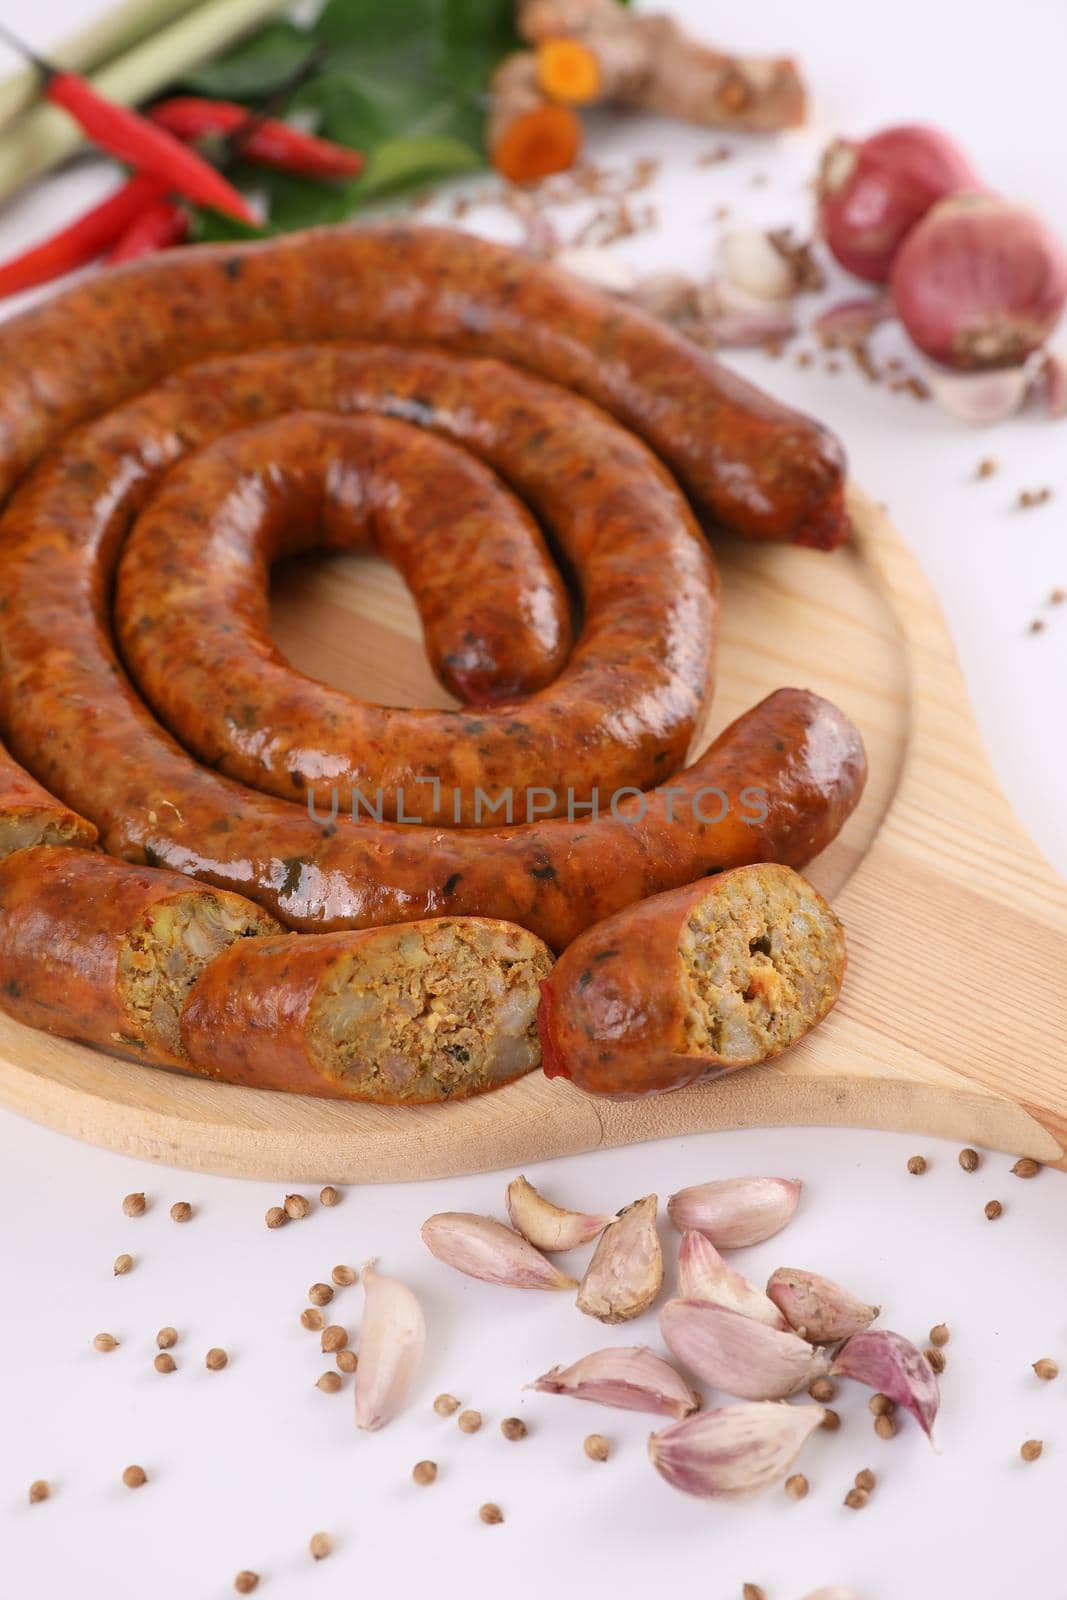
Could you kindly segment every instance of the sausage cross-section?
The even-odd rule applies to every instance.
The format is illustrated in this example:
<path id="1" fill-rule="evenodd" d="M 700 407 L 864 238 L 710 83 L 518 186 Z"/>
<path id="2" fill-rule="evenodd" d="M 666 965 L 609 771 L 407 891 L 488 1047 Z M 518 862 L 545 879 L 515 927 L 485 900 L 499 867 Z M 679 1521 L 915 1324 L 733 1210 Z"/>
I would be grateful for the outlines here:
<path id="1" fill-rule="evenodd" d="M 0 743 L 0 860 L 13 852 L 38 844 L 92 846 L 97 840 L 97 831 L 91 822 L 79 816 L 51 795 L 16 762 Z"/>
<path id="2" fill-rule="evenodd" d="M 754 864 L 641 901 L 588 929 L 570 945 L 544 986 L 539 1022 L 546 1076 L 565 1076 L 589 1092 L 622 1098 L 665 1091 L 776 1057 L 822 1020 L 836 1002 L 847 962 L 841 922 L 811 884 L 784 865 Z"/>

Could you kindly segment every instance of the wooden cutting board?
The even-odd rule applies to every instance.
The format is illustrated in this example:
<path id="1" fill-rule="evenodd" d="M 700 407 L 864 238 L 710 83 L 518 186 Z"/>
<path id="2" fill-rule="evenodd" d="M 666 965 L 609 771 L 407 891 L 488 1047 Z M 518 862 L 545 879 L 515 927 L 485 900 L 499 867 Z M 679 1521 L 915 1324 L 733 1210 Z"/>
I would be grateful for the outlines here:
<path id="1" fill-rule="evenodd" d="M 797 549 L 733 544 L 723 547 L 724 629 L 719 686 L 705 738 L 772 689 L 789 684 L 813 688 L 843 706 L 864 732 L 873 775 L 862 803 L 840 838 L 808 871 L 845 918 L 851 963 L 841 1001 L 827 1022 L 778 1065 L 736 1073 L 725 1080 L 637 1103 L 599 1102 L 539 1073 L 489 1096 L 449 1106 L 402 1109 L 349 1105 L 233 1087 L 130 1064 L 0 1019 L 0 1101 L 53 1128 L 125 1153 L 198 1170 L 294 1182 L 407 1180 L 522 1165 L 552 1156 L 701 1130 L 779 1124 L 864 1125 L 947 1136 L 1067 1166 L 1067 890 L 1025 837 L 997 787 L 979 742 L 950 641 L 927 583 L 885 514 L 854 491 L 855 544 L 831 557 Z M 275 633 L 298 667 L 370 698 L 404 704 L 451 704 L 429 672 L 411 600 L 391 569 L 364 558 L 341 557 L 292 565 L 275 575 Z"/>

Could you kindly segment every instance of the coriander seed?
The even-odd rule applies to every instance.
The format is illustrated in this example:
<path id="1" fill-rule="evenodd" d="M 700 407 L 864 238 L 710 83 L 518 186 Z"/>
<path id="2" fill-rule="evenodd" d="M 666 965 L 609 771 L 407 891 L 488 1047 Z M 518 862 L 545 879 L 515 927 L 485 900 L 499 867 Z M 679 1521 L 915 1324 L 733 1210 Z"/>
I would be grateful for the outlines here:
<path id="1" fill-rule="evenodd" d="M 123 1253 L 119 1255 L 115 1260 L 113 1264 L 113 1274 L 117 1276 L 127 1274 L 133 1268 L 134 1262 L 132 1255 Z"/>
<path id="2" fill-rule="evenodd" d="M 504 1519 L 503 1513 L 498 1505 L 491 1503 L 486 1503 L 481 1506 L 479 1513 L 480 1520 L 484 1523 L 490 1525 L 501 1524 Z"/>
<path id="3" fill-rule="evenodd" d="M 336 1352 L 335 1361 L 338 1370 L 345 1374 L 354 1373 L 358 1367 L 358 1357 L 356 1353 L 347 1347 Z"/>
<path id="4" fill-rule="evenodd" d="M 341 1198 L 341 1192 L 335 1187 L 331 1185 L 324 1187 L 320 1192 L 319 1200 L 322 1205 L 328 1207 L 332 1207 L 337 1205 Z"/>
<path id="5" fill-rule="evenodd" d="M 921 1155 L 917 1155 L 910 1157 L 907 1163 L 907 1169 L 910 1174 L 915 1175 L 923 1175 L 927 1170 L 927 1161 L 925 1157 Z"/>
<path id="6" fill-rule="evenodd" d="M 172 1327 L 164 1327 L 159 1330 L 156 1337 L 157 1346 L 162 1350 L 167 1350 L 173 1348 L 179 1340 L 179 1333 Z"/>
<path id="7" fill-rule="evenodd" d="M 808 1392 L 811 1398 L 820 1402 L 826 1402 L 832 1399 L 836 1392 L 836 1386 L 828 1377 L 822 1376 L 815 1379 L 809 1386 Z"/>
<path id="8" fill-rule="evenodd" d="M 845 1495 L 844 1504 L 851 1509 L 862 1509 L 868 1504 L 870 1497 L 869 1491 L 855 1486 Z"/>
<path id="9" fill-rule="evenodd" d="M 436 1480 L 438 1469 L 434 1462 L 427 1460 L 417 1462 L 412 1471 L 413 1481 L 420 1486 L 428 1486 Z"/>
<path id="10" fill-rule="evenodd" d="M 881 1439 L 886 1440 L 893 1438 L 897 1432 L 897 1425 L 894 1418 L 891 1414 L 886 1413 L 876 1416 L 874 1423 L 874 1431 Z"/>
<path id="11" fill-rule="evenodd" d="M 334 1297 L 334 1288 L 324 1283 L 314 1283 L 308 1291 L 308 1297 L 312 1304 L 320 1307 L 329 1303 Z"/>
<path id="12" fill-rule="evenodd" d="M 241 1595 L 247 1595 L 252 1593 L 259 1584 L 259 1575 L 249 1570 L 241 1570 L 234 1579 L 234 1590 Z"/>
<path id="13" fill-rule="evenodd" d="M 809 1481 L 803 1474 L 794 1474 L 786 1479 L 784 1486 L 785 1491 L 789 1497 L 795 1500 L 801 1500 L 807 1496 L 810 1486 Z"/>
<path id="14" fill-rule="evenodd" d="M 339 1287 L 351 1286 L 357 1282 L 358 1272 L 349 1265 L 339 1264 L 332 1269 L 331 1276 L 333 1283 Z"/>
<path id="15" fill-rule="evenodd" d="M 289 1221 L 289 1217 L 283 1208 L 279 1206 L 272 1206 L 265 1214 L 266 1225 L 270 1229 L 276 1229 L 282 1227 Z"/>
<path id="16" fill-rule="evenodd" d="M 176 1363 L 171 1355 L 168 1352 L 164 1351 L 155 1356 L 153 1364 L 156 1371 L 162 1374 L 168 1374 L 173 1373 L 176 1369 Z"/>
<path id="17" fill-rule="evenodd" d="M 309 1551 L 314 1560 L 319 1561 L 329 1556 L 333 1549 L 333 1542 L 329 1534 L 322 1532 L 316 1532 L 309 1541 Z"/>
<path id="18" fill-rule="evenodd" d="M 959 1165 L 965 1172 L 972 1173 L 977 1170 L 980 1163 L 979 1153 L 971 1147 L 965 1147 L 959 1153 Z"/>
<path id="19" fill-rule="evenodd" d="M 1020 1178 L 1027 1179 L 1033 1178 L 1040 1170 L 1040 1163 L 1031 1158 L 1019 1158 L 1011 1169 L 1012 1174 Z"/>
<path id="20" fill-rule="evenodd" d="M 1004 1209 L 1002 1203 L 998 1200 L 989 1200 L 984 1209 L 984 1214 L 988 1220 L 997 1220 L 1002 1214 Z"/>
<path id="21" fill-rule="evenodd" d="M 184 1223 L 190 1220 L 193 1215 L 193 1208 L 191 1204 L 185 1201 L 175 1202 L 170 1209 L 170 1216 L 173 1221 L 177 1223 Z"/>
<path id="22" fill-rule="evenodd" d="M 94 1336 L 93 1343 L 94 1348 L 99 1352 L 104 1353 L 109 1353 L 118 1347 L 119 1341 L 112 1335 L 106 1332 L 102 1332 Z"/>
<path id="23" fill-rule="evenodd" d="M 301 1313 L 300 1320 L 302 1325 L 308 1330 L 317 1331 L 322 1329 L 324 1325 L 324 1319 L 321 1312 L 316 1307 L 308 1307 Z"/>
<path id="24" fill-rule="evenodd" d="M 1050 1358 L 1042 1358 L 1033 1364 L 1033 1371 L 1039 1378 L 1045 1381 L 1051 1381 L 1059 1375 L 1059 1367 L 1056 1361 Z"/>
<path id="25" fill-rule="evenodd" d="M 463 1410 L 458 1419 L 459 1429 L 465 1433 L 472 1434 L 478 1431 L 482 1425 L 482 1417 L 479 1412 L 472 1410 Z"/>
<path id="26" fill-rule="evenodd" d="M 930 1344 L 936 1348 L 941 1348 L 949 1342 L 951 1334 L 948 1327 L 944 1322 L 931 1327 L 929 1334 Z"/>
<path id="27" fill-rule="evenodd" d="M 133 1489 L 143 1486 L 147 1481 L 147 1475 L 142 1467 L 138 1465 L 131 1465 L 126 1468 L 122 1474 L 122 1482 L 127 1487 Z"/>
<path id="28" fill-rule="evenodd" d="M 339 1374 L 333 1370 L 325 1370 L 316 1382 L 316 1387 L 323 1392 L 334 1394 L 339 1391 L 342 1385 L 342 1380 Z"/>
<path id="29" fill-rule="evenodd" d="M 442 1393 L 436 1397 L 433 1403 L 433 1408 L 436 1414 L 443 1417 L 451 1416 L 460 1408 L 460 1401 L 450 1394 Z"/>
<path id="30" fill-rule="evenodd" d="M 869 1493 L 875 1489 L 877 1479 L 874 1473 L 869 1469 L 863 1469 L 856 1474 L 854 1481 L 856 1487 Z"/>
<path id="31" fill-rule="evenodd" d="M 874 1416 L 891 1415 L 896 1409 L 896 1402 L 884 1393 L 877 1392 L 868 1400 L 868 1408 Z"/>
<path id="32" fill-rule="evenodd" d="M 753 1583 L 747 1582 L 742 1585 L 742 1600 L 767 1600 L 766 1593 L 762 1587 Z"/>
<path id="33" fill-rule="evenodd" d="M 37 1504 L 49 1498 L 51 1491 L 50 1484 L 45 1480 L 35 1480 L 29 1487 L 29 1504 Z"/>
<path id="34" fill-rule="evenodd" d="M 321 1337 L 321 1348 L 323 1352 L 331 1354 L 347 1346 L 350 1338 L 347 1330 L 336 1324 L 327 1326 L 323 1331 Z"/>
<path id="35" fill-rule="evenodd" d="M 147 1208 L 146 1195 L 142 1192 L 127 1194 L 122 1203 L 123 1212 L 127 1217 L 134 1218 L 142 1216 Z"/>
<path id="36" fill-rule="evenodd" d="M 841 1426 L 841 1419 L 839 1413 L 830 1408 L 825 1408 L 823 1417 L 820 1426 L 827 1431 L 838 1431 Z"/>
<path id="37" fill-rule="evenodd" d="M 218 1347 L 213 1347 L 205 1355 L 205 1365 L 208 1370 L 215 1371 L 224 1369 L 228 1364 L 228 1354 L 225 1349 Z"/>
<path id="38" fill-rule="evenodd" d="M 976 475 L 979 479 L 985 479 L 990 477 L 996 473 L 997 469 L 997 463 L 995 459 L 991 457 L 985 457 L 978 464 Z"/>
<path id="39" fill-rule="evenodd" d="M 503 1420 L 500 1425 L 503 1436 L 510 1441 L 517 1441 L 526 1437 L 528 1430 L 524 1421 L 516 1417 L 511 1417 Z"/>
<path id="40" fill-rule="evenodd" d="M 936 1375 L 944 1372 L 948 1360 L 941 1349 L 931 1347 L 924 1351 L 924 1358 L 931 1369 Z"/>
<path id="41" fill-rule="evenodd" d="M 1031 1462 L 1039 1458 L 1043 1451 L 1043 1441 L 1031 1439 L 1024 1442 L 1020 1450 L 1020 1455 L 1024 1461 Z"/>
<path id="42" fill-rule="evenodd" d="M 292 1220 L 300 1220 L 305 1218 L 310 1214 L 311 1204 L 303 1194 L 294 1193 L 286 1196 L 284 1202 L 284 1209 L 288 1217 Z"/>
<path id="43" fill-rule="evenodd" d="M 605 1462 L 610 1454 L 610 1448 L 609 1441 L 602 1435 L 594 1433 L 587 1436 L 583 1443 L 584 1452 L 589 1459 L 596 1462 Z"/>

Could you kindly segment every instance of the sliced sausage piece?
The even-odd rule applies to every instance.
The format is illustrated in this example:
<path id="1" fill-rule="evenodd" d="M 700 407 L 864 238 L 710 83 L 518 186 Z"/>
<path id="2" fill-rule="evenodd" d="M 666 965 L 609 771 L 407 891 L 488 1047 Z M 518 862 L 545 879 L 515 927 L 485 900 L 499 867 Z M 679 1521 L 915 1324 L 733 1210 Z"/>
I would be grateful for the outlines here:
<path id="1" fill-rule="evenodd" d="M 689 490 L 706 519 L 750 538 L 788 540 L 828 549 L 848 537 L 844 453 L 828 431 L 745 383 L 695 344 L 644 314 L 543 263 L 454 229 L 391 222 L 373 226 L 328 228 L 257 244 L 194 247 L 159 255 L 92 278 L 6 323 L 0 353 L 0 499 L 7 495 L 24 469 L 75 424 L 103 411 L 169 372 L 207 355 L 252 349 L 285 341 L 360 340 L 440 346 L 510 362 L 587 396 L 646 440 Z"/>
<path id="2" fill-rule="evenodd" d="M 586 930 L 566 951 L 544 986 L 539 1020 L 546 1076 L 565 1076 L 589 1092 L 622 1098 L 660 1092 L 775 1058 L 819 1023 L 836 1003 L 846 964 L 843 926 L 822 897 L 800 874 L 780 865 L 756 863 L 644 900 Z"/>
<path id="3" fill-rule="evenodd" d="M 95 826 L 69 809 L 45 790 L 13 758 L 0 743 L 0 860 L 18 850 L 40 844 L 92 846 L 98 837 Z"/>
<path id="4" fill-rule="evenodd" d="M 541 1062 L 536 1023 L 539 985 L 551 969 L 552 954 L 537 937 L 507 922 L 479 918 L 430 920 L 356 932 L 246 940 L 234 945 L 205 968 L 187 1000 L 180 1031 L 190 1067 L 214 1078 L 246 1085 L 388 1104 L 419 1104 L 457 1099 L 497 1087 L 532 1070 Z"/>
<path id="5" fill-rule="evenodd" d="M 184 1065 L 178 1022 L 186 995 L 206 965 L 236 940 L 277 931 L 277 921 L 242 897 L 203 886 L 177 873 L 135 867 L 95 852 L 41 846 L 20 851 L 0 863 L 0 1009 L 23 1024 L 155 1064 Z"/>
<path id="6" fill-rule="evenodd" d="M 642 448 L 585 403 L 518 376 L 493 397 L 524 399 L 525 472 L 539 510 L 547 515 L 585 603 L 580 641 L 556 682 L 507 709 L 471 712 L 374 705 L 297 673 L 271 639 L 267 569 L 272 561 L 323 541 L 329 547 L 371 540 L 405 575 L 427 627 L 427 645 L 452 686 L 530 687 L 547 660 L 554 677 L 567 651 L 566 598 L 535 523 L 483 464 L 433 432 L 388 418 L 301 412 L 225 435 L 176 464 L 134 525 L 119 565 L 114 607 L 120 644 L 138 686 L 166 726 L 207 765 L 286 800 L 314 790 L 321 809 L 335 788 L 346 810 L 355 792 L 379 818 L 489 827 L 523 814 L 528 789 L 536 787 L 544 815 L 567 811 L 569 793 L 585 801 L 589 787 L 649 786 L 684 759 L 711 666 L 716 596 L 715 567 L 683 500 Z M 424 410 L 441 390 L 441 365 L 408 355 L 393 366 L 422 376 Z M 484 363 L 470 364 L 467 412 L 490 407 Z M 690 625 L 684 651 L 676 641 L 683 611 Z M 449 384 L 441 397 L 446 413 L 459 400 Z"/>

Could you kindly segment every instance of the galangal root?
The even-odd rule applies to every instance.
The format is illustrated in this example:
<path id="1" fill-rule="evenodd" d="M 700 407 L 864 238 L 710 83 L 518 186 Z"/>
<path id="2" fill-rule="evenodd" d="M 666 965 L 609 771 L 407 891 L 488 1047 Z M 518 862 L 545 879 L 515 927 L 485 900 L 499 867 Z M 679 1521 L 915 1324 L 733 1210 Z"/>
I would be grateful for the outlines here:
<path id="1" fill-rule="evenodd" d="M 529 181 L 571 166 L 581 146 L 581 124 L 573 107 L 603 104 L 667 115 L 706 126 L 761 132 L 777 131 L 804 122 L 807 95 L 796 64 L 791 58 L 739 57 L 702 45 L 665 14 L 636 15 L 616 0 L 517 0 L 517 26 L 529 49 L 508 57 L 493 79 L 488 143 L 494 166 L 513 182 Z"/>

